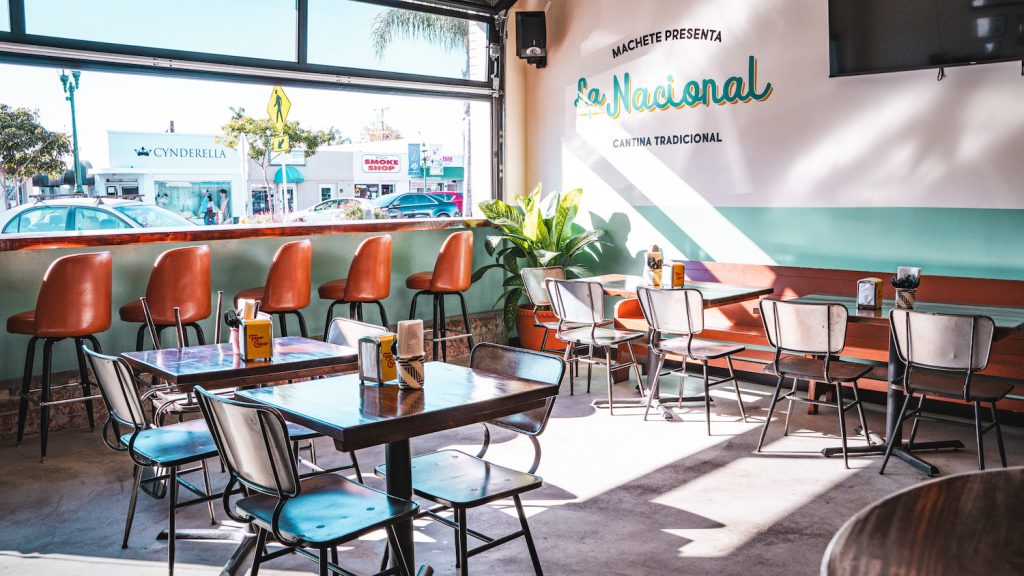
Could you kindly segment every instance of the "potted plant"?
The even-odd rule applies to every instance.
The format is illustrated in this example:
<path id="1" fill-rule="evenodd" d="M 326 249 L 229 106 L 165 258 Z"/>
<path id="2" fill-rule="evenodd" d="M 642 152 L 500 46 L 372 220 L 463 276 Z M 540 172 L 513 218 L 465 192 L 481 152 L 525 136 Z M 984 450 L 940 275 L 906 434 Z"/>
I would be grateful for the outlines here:
<path id="1" fill-rule="evenodd" d="M 528 195 L 515 197 L 514 206 L 499 200 L 490 200 L 482 203 L 480 207 L 485 216 L 500 229 L 501 233 L 486 238 L 485 249 L 495 261 L 476 270 L 471 279 L 475 282 L 491 269 L 498 269 L 505 272 L 504 291 L 496 301 L 495 306 L 501 305 L 503 321 L 506 332 L 510 333 L 516 328 L 522 347 L 538 350 L 544 330 L 534 326 L 531 306 L 522 303 L 526 293 L 520 273 L 521 268 L 556 266 L 565 267 L 568 277 L 581 277 L 589 274 L 579 260 L 604 234 L 603 230 L 573 231 L 573 224 L 578 212 L 582 190 L 578 188 L 562 194 L 556 192 L 542 198 L 540 184 Z M 555 320 L 551 311 L 541 311 L 539 316 L 542 321 Z M 553 338 L 549 338 L 549 347 L 557 347 Z"/>

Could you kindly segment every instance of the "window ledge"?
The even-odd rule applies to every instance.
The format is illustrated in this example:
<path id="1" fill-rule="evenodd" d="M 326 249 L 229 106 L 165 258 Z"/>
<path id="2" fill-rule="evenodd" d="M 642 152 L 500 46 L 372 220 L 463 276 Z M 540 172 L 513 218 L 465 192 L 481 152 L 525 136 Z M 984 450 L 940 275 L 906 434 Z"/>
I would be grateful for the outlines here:
<path id="1" fill-rule="evenodd" d="M 197 242 L 268 237 L 286 237 L 365 233 L 379 233 L 420 230 L 439 230 L 457 228 L 475 228 L 493 226 L 487 219 L 471 218 L 444 218 L 436 219 L 376 220 L 344 222 L 324 224 L 282 224 L 245 226 L 241 225 L 217 226 L 198 226 L 192 229 L 137 229 L 112 233 L 101 231 L 64 233 L 60 235 L 46 234 L 16 234 L 0 235 L 0 252 L 41 249 L 95 247 L 172 242 Z"/>

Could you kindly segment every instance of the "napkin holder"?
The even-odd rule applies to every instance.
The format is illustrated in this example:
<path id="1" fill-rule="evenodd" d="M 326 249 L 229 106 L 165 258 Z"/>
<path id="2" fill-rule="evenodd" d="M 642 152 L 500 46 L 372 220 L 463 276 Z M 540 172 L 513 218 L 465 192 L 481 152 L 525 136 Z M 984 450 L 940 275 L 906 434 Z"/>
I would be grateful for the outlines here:
<path id="1" fill-rule="evenodd" d="M 362 384 L 369 382 L 379 384 L 394 381 L 398 376 L 396 362 L 396 333 L 386 333 L 378 335 L 360 338 L 358 342 L 358 363 L 359 379 Z"/>
<path id="2" fill-rule="evenodd" d="M 398 358 L 399 387 L 403 389 L 422 389 L 425 380 L 424 371 L 423 355 L 414 357 L 402 358 Z"/>
<path id="3" fill-rule="evenodd" d="M 273 357 L 273 326 L 271 318 L 264 314 L 259 314 L 256 318 L 248 320 L 242 320 L 239 329 L 238 337 L 239 341 L 239 354 L 244 361 L 267 360 Z"/>
<path id="4" fill-rule="evenodd" d="M 857 308 L 862 309 L 879 310 L 882 306 L 882 279 L 871 277 L 858 280 L 857 285 Z"/>

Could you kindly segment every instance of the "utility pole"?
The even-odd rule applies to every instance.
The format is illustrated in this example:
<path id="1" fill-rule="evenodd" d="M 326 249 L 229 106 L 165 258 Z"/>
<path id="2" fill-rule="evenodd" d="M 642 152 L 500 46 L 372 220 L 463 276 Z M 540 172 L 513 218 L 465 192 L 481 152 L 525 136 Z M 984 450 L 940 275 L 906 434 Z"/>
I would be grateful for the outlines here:
<path id="1" fill-rule="evenodd" d="M 82 183 L 81 167 L 77 134 L 75 99 L 75 94 L 79 87 L 81 71 L 76 70 L 72 71 L 70 79 L 66 72 L 62 69 L 60 77 L 67 100 L 70 102 L 72 123 L 73 141 L 73 148 L 74 170 L 76 183 L 75 194 L 84 194 Z"/>

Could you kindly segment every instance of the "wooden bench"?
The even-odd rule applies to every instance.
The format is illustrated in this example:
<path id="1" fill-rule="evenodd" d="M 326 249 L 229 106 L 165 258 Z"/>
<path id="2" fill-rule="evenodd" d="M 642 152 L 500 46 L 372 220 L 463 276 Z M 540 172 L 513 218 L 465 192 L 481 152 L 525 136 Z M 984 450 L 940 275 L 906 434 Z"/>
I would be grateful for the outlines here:
<path id="1" fill-rule="evenodd" d="M 894 291 L 888 282 L 891 273 L 693 261 L 686 263 L 686 278 L 693 280 L 752 286 L 773 286 L 775 298 L 789 299 L 814 293 L 854 295 L 858 279 L 874 276 L 883 279 L 883 298 L 894 298 Z M 758 302 L 753 301 L 706 310 L 705 318 L 706 327 L 701 337 L 744 344 L 750 347 L 736 363 L 737 370 L 759 373 L 772 356 L 757 312 Z M 1024 307 L 1024 281 L 997 280 L 924 275 L 917 296 L 920 301 Z M 861 388 L 882 392 L 886 390 L 886 364 L 888 357 L 888 329 L 883 326 L 852 323 L 848 327 L 846 347 L 841 356 L 870 363 L 875 367 L 870 376 L 861 382 Z M 1024 335 L 1015 335 L 994 344 L 990 362 L 985 374 L 1007 378 L 1024 383 Z M 636 299 L 617 301 L 614 311 L 615 326 L 622 329 L 643 330 L 648 329 Z M 1000 410 L 1024 412 L 1024 385 L 1019 383 L 1010 397 L 1000 403 Z M 646 359 L 646 347 L 636 346 L 633 351 Z"/>

